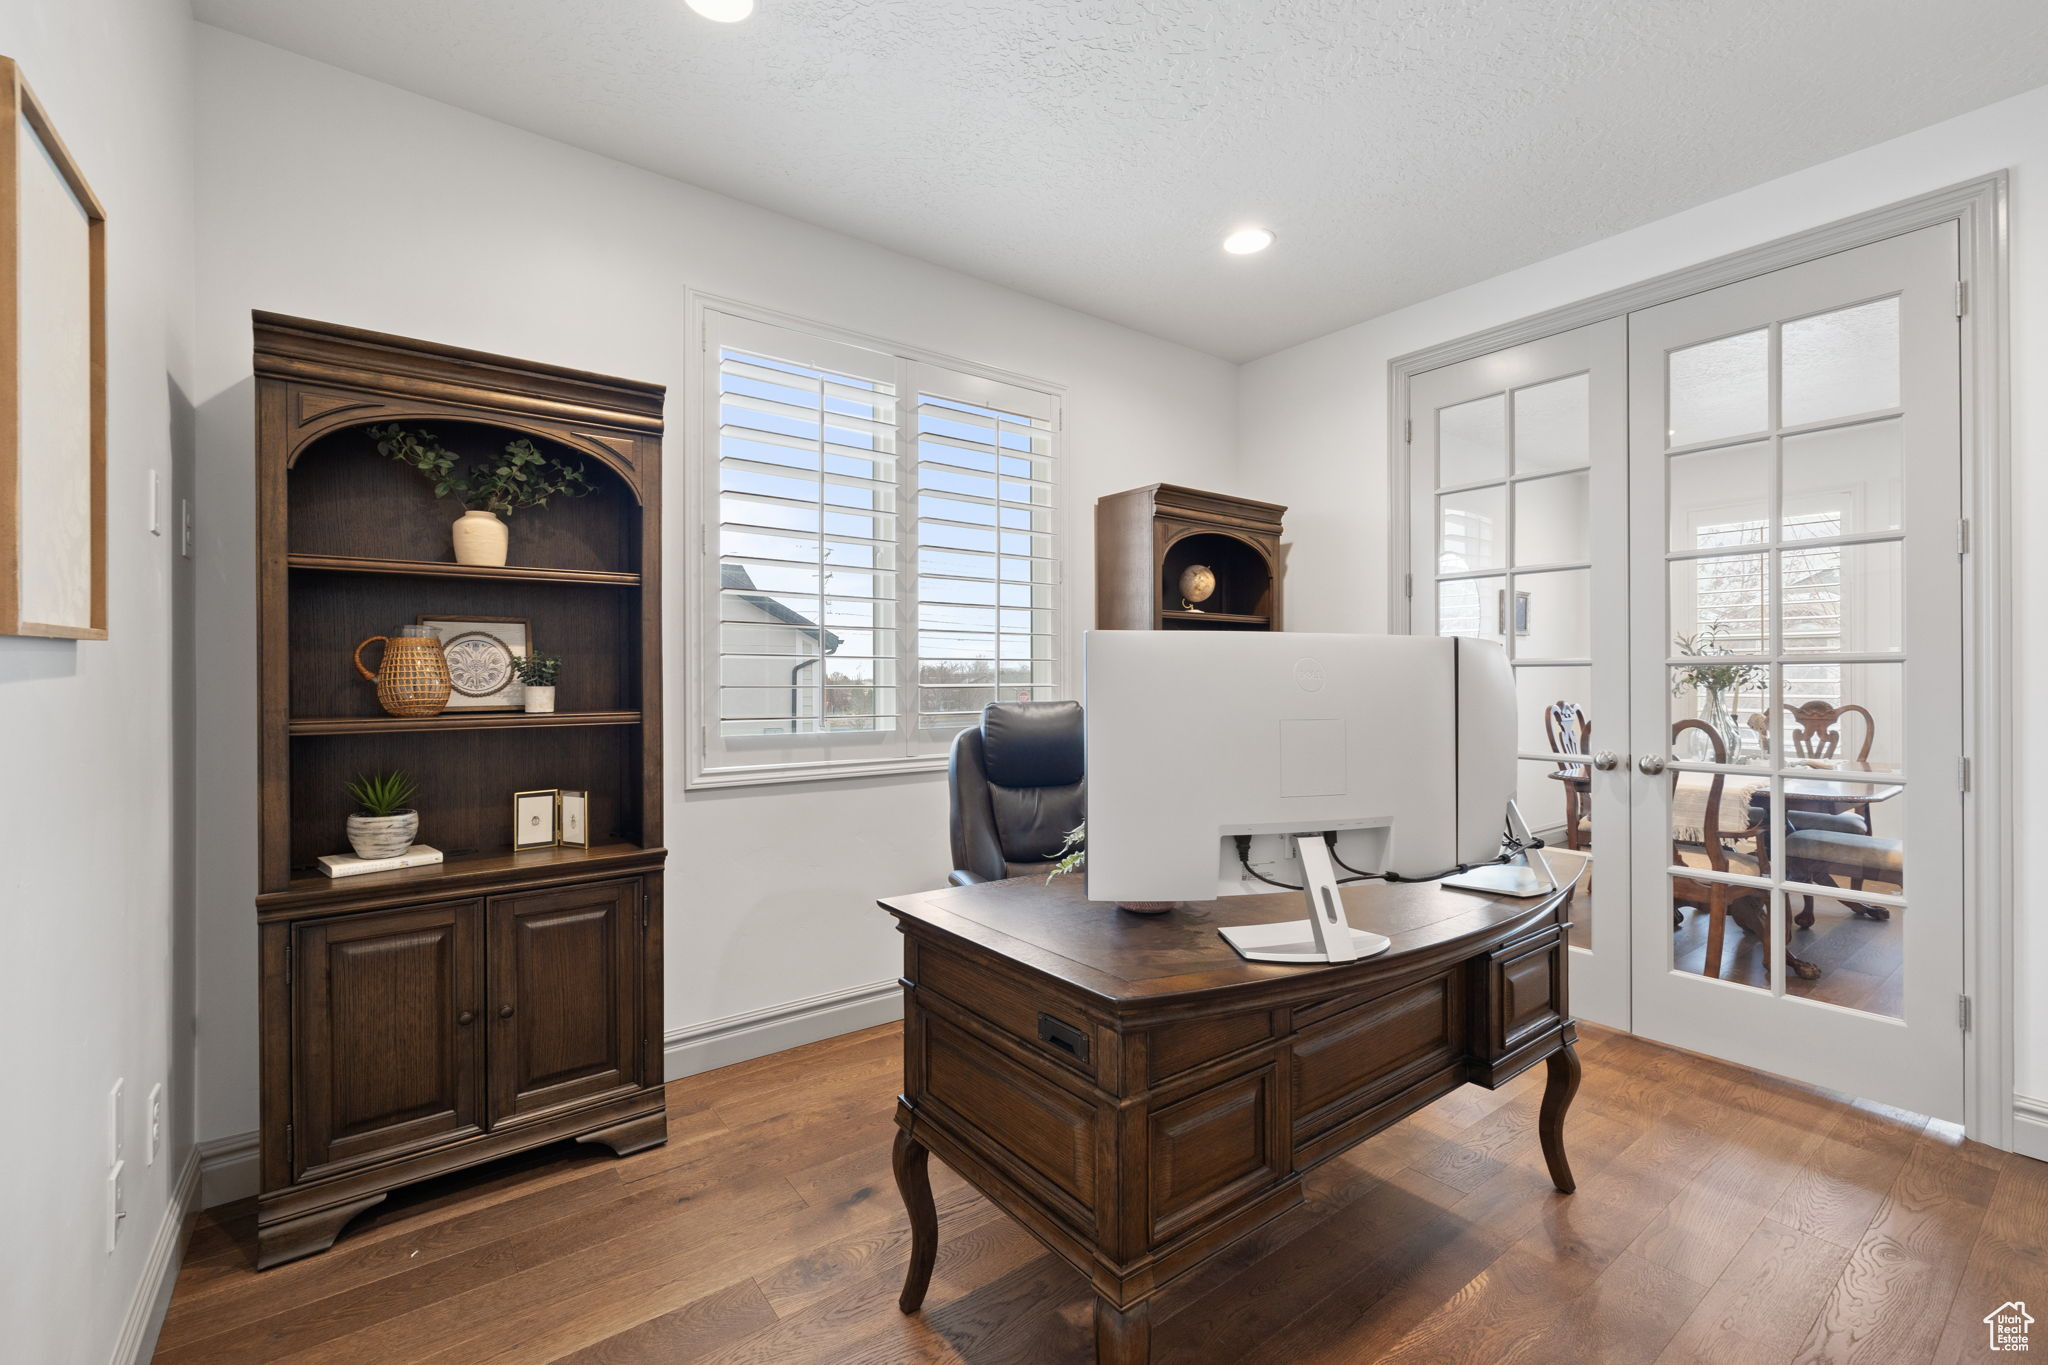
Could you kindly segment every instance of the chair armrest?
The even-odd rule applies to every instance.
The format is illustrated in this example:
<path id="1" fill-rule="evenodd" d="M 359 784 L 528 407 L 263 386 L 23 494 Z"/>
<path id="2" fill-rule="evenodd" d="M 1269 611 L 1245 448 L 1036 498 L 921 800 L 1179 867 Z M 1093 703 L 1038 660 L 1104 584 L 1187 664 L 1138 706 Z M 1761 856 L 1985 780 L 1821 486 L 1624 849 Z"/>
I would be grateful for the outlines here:
<path id="1" fill-rule="evenodd" d="M 991 879 L 969 870 L 956 868 L 951 873 L 949 879 L 951 885 L 958 886 L 968 886 L 988 883 Z"/>

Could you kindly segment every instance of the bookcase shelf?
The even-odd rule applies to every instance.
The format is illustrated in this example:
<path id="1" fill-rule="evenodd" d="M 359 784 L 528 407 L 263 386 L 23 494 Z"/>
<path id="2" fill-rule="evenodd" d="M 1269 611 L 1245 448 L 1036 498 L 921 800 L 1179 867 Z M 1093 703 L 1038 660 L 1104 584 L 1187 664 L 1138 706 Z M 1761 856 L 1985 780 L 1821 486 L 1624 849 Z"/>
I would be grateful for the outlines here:
<path id="1" fill-rule="evenodd" d="M 529 713 L 519 712 L 470 712 L 454 711 L 431 717 L 396 717 L 392 716 L 295 718 L 288 723 L 288 731 L 293 737 L 383 734 L 563 727 L 597 727 L 639 725 L 644 719 L 639 711 Z"/>
<path id="2" fill-rule="evenodd" d="M 566 569 L 531 566 L 478 566 L 428 561 L 345 556 L 313 553 L 293 553 L 286 560 L 291 569 L 327 572 L 430 578 L 447 578 L 491 581 L 578 584 L 602 587 L 638 587 L 642 577 L 637 573 Z"/>

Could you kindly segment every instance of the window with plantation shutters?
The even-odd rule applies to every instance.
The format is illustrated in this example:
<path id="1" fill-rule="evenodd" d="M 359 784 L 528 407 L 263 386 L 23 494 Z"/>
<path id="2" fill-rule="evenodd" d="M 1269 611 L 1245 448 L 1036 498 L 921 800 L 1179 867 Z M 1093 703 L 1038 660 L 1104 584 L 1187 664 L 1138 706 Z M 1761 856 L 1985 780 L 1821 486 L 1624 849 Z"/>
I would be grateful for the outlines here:
<path id="1" fill-rule="evenodd" d="M 703 310 L 703 550 L 699 604 L 702 646 L 693 697 L 699 733 L 692 764 L 693 785 L 766 781 L 940 765 L 953 737 L 990 702 L 1051 698 L 1059 693 L 1058 546 L 1054 523 L 1058 397 L 1048 391 L 878 344 L 709 306 Z"/>

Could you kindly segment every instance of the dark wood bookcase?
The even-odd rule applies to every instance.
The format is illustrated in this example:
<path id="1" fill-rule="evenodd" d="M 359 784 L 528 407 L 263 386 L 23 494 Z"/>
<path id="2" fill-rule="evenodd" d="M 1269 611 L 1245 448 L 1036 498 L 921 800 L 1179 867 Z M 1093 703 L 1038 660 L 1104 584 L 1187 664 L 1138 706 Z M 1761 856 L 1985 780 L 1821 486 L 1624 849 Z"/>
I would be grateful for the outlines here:
<path id="1" fill-rule="evenodd" d="M 662 763 L 659 556 L 661 387 L 265 313 L 254 315 L 258 537 L 261 1154 L 258 1263 L 266 1267 L 327 1248 L 347 1221 L 398 1186 L 544 1143 L 578 1137 L 625 1153 L 662 1142 Z M 554 714 L 455 710 L 424 719 L 388 716 L 349 660 L 356 644 L 421 616 L 527 619 L 534 649 L 564 658 Z M 377 454 L 365 428 L 393 420 L 426 426 L 461 457 L 497 452 L 518 436 L 586 467 L 594 491 L 513 516 L 507 567 L 455 565 L 448 531 L 461 507 L 435 498 L 424 477 Z M 420 840 L 444 851 L 443 864 L 336 879 L 318 873 L 319 855 L 346 851 L 347 780 L 397 767 L 419 782 Z M 589 846 L 512 850 L 512 794 L 550 788 L 589 792 Z"/>
<path id="2" fill-rule="evenodd" d="M 1282 629 L 1282 522 L 1285 506 L 1162 483 L 1102 497 L 1095 506 L 1096 628 L 1101 629 L 1230 630 L 1275 631 Z M 1182 610 L 1178 582 L 1184 570 L 1199 563 L 1216 571 L 1217 593 L 1197 611 Z"/>

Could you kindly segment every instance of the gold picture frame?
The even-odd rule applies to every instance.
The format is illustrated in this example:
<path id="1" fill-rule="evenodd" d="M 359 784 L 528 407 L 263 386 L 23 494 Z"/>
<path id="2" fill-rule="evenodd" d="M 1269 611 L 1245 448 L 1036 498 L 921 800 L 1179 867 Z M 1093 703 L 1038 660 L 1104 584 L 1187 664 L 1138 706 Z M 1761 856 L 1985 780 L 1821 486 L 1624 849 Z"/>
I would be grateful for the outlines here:
<path id="1" fill-rule="evenodd" d="M 590 845 L 588 821 L 589 791 L 574 791 L 563 789 L 558 794 L 557 836 L 560 846 L 588 849 Z"/>
<path id="2" fill-rule="evenodd" d="M 11 115 L 8 135 L 0 138 L 0 410 L 0 634 L 78 640 L 107 639 L 106 309 L 105 212 L 15 62 L 0 56 L 0 95 Z"/>
<path id="3" fill-rule="evenodd" d="M 513 793 L 513 850 L 520 851 L 558 846 L 560 841 L 557 811 L 560 789 L 544 789 Z"/>

